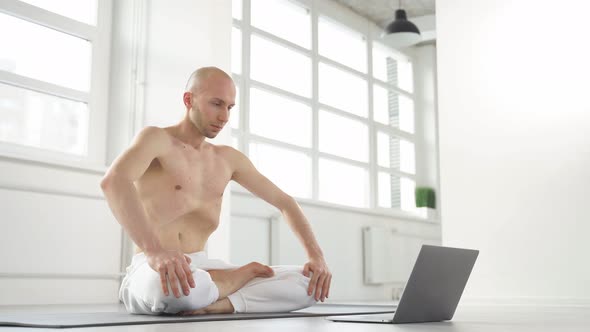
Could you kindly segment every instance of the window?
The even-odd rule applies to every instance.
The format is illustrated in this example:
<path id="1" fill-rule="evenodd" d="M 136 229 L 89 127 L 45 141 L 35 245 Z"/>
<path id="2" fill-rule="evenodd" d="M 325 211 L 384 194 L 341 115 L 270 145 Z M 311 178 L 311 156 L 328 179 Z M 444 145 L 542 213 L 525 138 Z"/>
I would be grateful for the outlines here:
<path id="1" fill-rule="evenodd" d="M 42 0 L 21 0 L 21 1 L 46 10 L 90 25 L 96 25 L 97 4 L 97 0 L 54 0 L 50 1 Z"/>
<path id="2" fill-rule="evenodd" d="M 251 21 L 253 26 L 308 49 L 311 48 L 311 18 L 309 10 L 294 2 L 285 0 L 273 1 L 259 1 L 255 0 L 251 2 Z"/>
<path id="3" fill-rule="evenodd" d="M 374 42 L 372 51 L 373 53 L 373 77 L 383 82 L 389 83 L 390 85 L 399 87 L 401 89 L 409 92 L 413 92 L 413 81 L 412 64 L 408 57 L 378 42 Z"/>
<path id="4" fill-rule="evenodd" d="M 367 94 L 367 81 L 355 75 L 320 62 L 319 67 L 319 101 L 322 103 L 356 115 L 366 117 L 368 113 Z"/>
<path id="5" fill-rule="evenodd" d="M 414 196 L 415 182 L 409 178 L 401 177 L 385 172 L 379 172 L 378 179 L 378 206 L 385 208 L 396 208 L 407 211 L 412 211 L 415 207 L 415 200 Z"/>
<path id="6" fill-rule="evenodd" d="M 243 59 L 232 59 L 234 80 L 240 88 L 241 109 L 238 119 L 231 119 L 233 144 L 247 154 L 261 172 L 292 196 L 359 208 L 384 208 L 410 211 L 414 209 L 415 161 L 414 106 L 412 62 L 411 58 L 368 38 L 369 31 L 358 31 L 343 24 L 326 12 L 313 13 L 315 9 L 293 0 L 242 0 L 234 2 L 234 29 L 232 45 L 242 49 L 233 53 Z M 312 28 L 317 25 L 317 36 L 312 36 Z M 313 44 L 312 40 L 317 40 L 317 50 Z M 346 52 L 342 52 L 342 45 L 346 45 Z"/>
<path id="7" fill-rule="evenodd" d="M 309 106 L 295 100 L 255 88 L 250 88 L 250 132 L 253 134 L 304 147 L 311 148 L 312 114 Z"/>
<path id="8" fill-rule="evenodd" d="M 324 16 L 320 16 L 318 26 L 319 54 L 333 60 L 352 68 L 365 73 L 367 72 L 367 52 L 366 39 L 362 34 L 350 29 L 345 26 L 334 21 Z M 346 45 L 346 50 L 342 50 L 342 45 Z"/>
<path id="9" fill-rule="evenodd" d="M 84 155 L 87 151 L 88 121 L 88 106 L 84 103 L 70 100 L 0 83 L 0 139 L 5 142 L 80 155 Z"/>
<path id="10" fill-rule="evenodd" d="M 232 47 L 231 54 L 232 52 L 231 62 L 232 72 L 237 74 L 241 74 L 241 70 L 242 48 L 242 42 L 241 31 L 234 27 L 232 30 Z"/>
<path id="11" fill-rule="evenodd" d="M 249 156 L 259 171 L 267 177 L 283 190 L 294 196 L 305 198 L 311 198 L 311 158 L 304 153 L 299 152 L 267 144 L 256 142 L 252 142 L 249 148 Z M 297 170 L 297 174 L 291 174 L 291 176 L 286 176 L 285 170 Z"/>
<path id="12" fill-rule="evenodd" d="M 380 131 L 377 134 L 377 157 L 378 165 L 386 168 L 390 168 L 411 174 L 415 173 L 415 150 L 414 143 Z"/>
<path id="13" fill-rule="evenodd" d="M 60 0 L 53 1 L 31 0 L 3 0 L 0 16 L 0 43 L 2 47 L 0 54 L 0 153 L 31 157 L 42 155 L 56 161 L 78 161 L 93 164 L 104 164 L 104 139 L 105 133 L 99 131 L 106 122 L 106 98 L 108 82 L 95 80 L 95 73 L 107 71 L 108 49 L 110 27 L 105 28 L 101 24 L 109 14 L 103 8 L 110 8 L 106 0 L 82 0 L 78 1 Z"/>
<path id="14" fill-rule="evenodd" d="M 319 199 L 323 201 L 350 206 L 365 208 L 369 208 L 369 189 L 368 172 L 365 168 L 325 158 L 319 158 Z"/>
<path id="15" fill-rule="evenodd" d="M 311 59 L 307 56 L 263 37 L 256 35 L 252 35 L 251 40 L 251 78 L 254 80 L 306 97 L 311 97 Z"/>
<path id="16" fill-rule="evenodd" d="M 90 83 L 91 45 L 88 41 L 12 16 L 0 13 L 0 27 L 2 31 L 18 31 L 18 33 L 0 33 L 0 42 L 2 46 L 2 70 L 26 77 L 85 92 L 89 91 Z M 39 51 L 43 51 L 43 56 L 39 56 Z"/>
<path id="17" fill-rule="evenodd" d="M 369 157 L 368 132 L 368 128 L 366 124 L 360 121 L 356 120 L 327 111 L 320 110 L 319 117 L 319 151 L 354 160 L 364 162 L 368 162 Z"/>
<path id="18" fill-rule="evenodd" d="M 230 112 L 230 124 L 231 128 L 235 129 L 239 129 L 240 127 L 240 118 L 241 114 L 240 109 L 240 89 L 239 85 L 236 85 L 236 91 L 235 104 L 232 108 Z"/>

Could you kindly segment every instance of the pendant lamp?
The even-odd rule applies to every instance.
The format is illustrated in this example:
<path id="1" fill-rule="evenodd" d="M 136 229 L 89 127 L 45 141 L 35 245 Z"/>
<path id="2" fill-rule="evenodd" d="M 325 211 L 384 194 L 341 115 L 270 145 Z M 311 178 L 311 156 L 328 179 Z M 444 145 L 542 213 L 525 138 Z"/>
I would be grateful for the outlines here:
<path id="1" fill-rule="evenodd" d="M 419 29 L 411 22 L 407 20 L 407 16 L 405 10 L 401 9 L 401 0 L 400 1 L 399 9 L 395 13 L 395 20 L 388 24 L 380 37 L 390 46 L 397 48 L 403 48 L 417 44 L 421 41 L 421 37 Z"/>

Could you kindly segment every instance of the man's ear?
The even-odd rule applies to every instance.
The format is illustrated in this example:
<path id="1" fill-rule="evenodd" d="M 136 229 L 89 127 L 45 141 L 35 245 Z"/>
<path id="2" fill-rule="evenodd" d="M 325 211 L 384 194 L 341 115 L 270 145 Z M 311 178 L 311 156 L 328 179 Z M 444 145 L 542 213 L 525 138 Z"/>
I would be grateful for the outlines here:
<path id="1" fill-rule="evenodd" d="M 183 100 L 185 107 L 190 108 L 192 107 L 192 93 L 190 92 L 184 92 L 183 96 Z"/>

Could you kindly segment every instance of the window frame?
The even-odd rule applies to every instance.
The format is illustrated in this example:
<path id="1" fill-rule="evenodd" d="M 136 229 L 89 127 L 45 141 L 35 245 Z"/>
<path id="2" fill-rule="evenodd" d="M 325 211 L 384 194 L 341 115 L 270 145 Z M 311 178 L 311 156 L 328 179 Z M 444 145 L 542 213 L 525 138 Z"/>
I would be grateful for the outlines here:
<path id="1" fill-rule="evenodd" d="M 112 10 L 112 0 L 97 0 L 96 26 L 84 23 L 18 0 L 4 0 L 0 12 L 51 29 L 86 40 L 91 43 L 91 49 L 90 88 L 88 92 L 81 91 L 0 70 L 0 83 L 22 88 L 49 95 L 87 103 L 89 112 L 88 123 L 87 152 L 86 156 L 79 156 L 62 152 L 8 142 L 0 142 L 0 156 L 5 158 L 39 162 L 50 165 L 66 166 L 79 169 L 93 171 L 103 171 L 106 167 L 106 157 L 109 75 Z"/>
<path id="2" fill-rule="evenodd" d="M 388 214 L 392 212 L 404 215 L 411 215 L 411 212 L 396 208 L 384 208 L 378 205 L 378 173 L 383 172 L 402 178 L 406 178 L 416 183 L 417 176 L 391 167 L 384 167 L 378 164 L 377 155 L 377 132 L 380 131 L 413 143 L 416 153 L 418 148 L 416 129 L 411 133 L 373 120 L 373 85 L 375 84 L 409 98 L 416 104 L 416 97 L 414 93 L 402 89 L 391 83 L 383 81 L 373 76 L 373 42 L 377 38 L 365 22 L 347 22 L 331 15 L 325 4 L 306 0 L 293 1 L 310 9 L 312 41 L 309 50 L 294 43 L 250 25 L 250 0 L 241 0 L 242 4 L 241 20 L 234 18 L 232 27 L 241 30 L 241 56 L 241 74 L 231 74 L 240 90 L 240 113 L 239 129 L 232 128 L 232 139 L 237 139 L 238 143 L 237 149 L 249 156 L 248 148 L 251 141 L 264 143 L 308 154 L 312 160 L 312 199 L 296 198 L 306 203 L 351 209 L 357 211 L 378 211 Z M 252 134 L 249 127 L 249 87 L 259 88 L 284 97 L 291 98 L 311 106 L 312 114 L 312 148 L 306 148 Z M 312 69 L 312 91 L 311 98 L 304 97 L 288 91 L 250 79 L 250 37 L 254 33 L 270 41 L 307 56 L 311 59 Z M 333 203 L 319 200 L 319 186 L 318 175 L 320 158 L 323 158 L 363 168 L 369 173 L 369 206 L 361 208 Z M 367 163 L 319 151 L 319 110 L 325 110 L 344 117 L 360 121 L 368 127 L 369 158 Z M 319 79 L 318 75 L 320 62 L 362 78 L 367 82 L 368 113 L 366 118 L 319 102 Z M 320 16 L 324 16 L 362 34 L 366 37 L 367 72 L 365 73 L 319 54 L 318 41 L 318 21 Z M 415 63 L 412 55 L 397 51 L 400 55 L 406 57 L 410 62 Z M 233 186 L 232 189 L 239 193 L 248 192 L 240 186 Z M 414 120 L 416 117 L 416 111 L 414 106 Z"/>

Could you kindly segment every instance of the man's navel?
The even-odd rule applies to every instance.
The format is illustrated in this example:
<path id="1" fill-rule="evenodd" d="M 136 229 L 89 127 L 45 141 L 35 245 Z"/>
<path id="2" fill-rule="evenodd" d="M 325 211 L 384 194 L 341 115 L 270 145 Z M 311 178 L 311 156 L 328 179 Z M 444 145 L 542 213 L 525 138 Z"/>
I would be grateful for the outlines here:
<path id="1" fill-rule="evenodd" d="M 181 190 L 182 188 L 180 185 L 176 185 L 175 188 L 177 190 Z"/>

